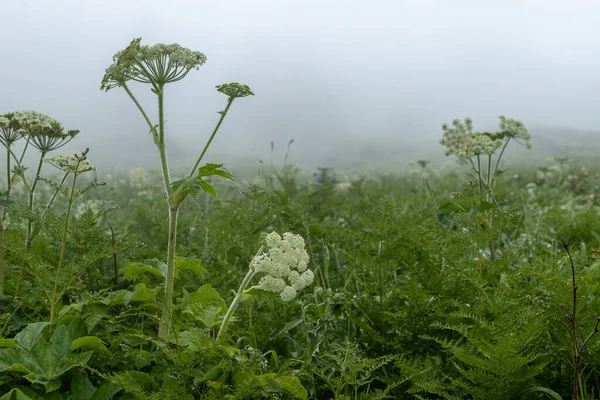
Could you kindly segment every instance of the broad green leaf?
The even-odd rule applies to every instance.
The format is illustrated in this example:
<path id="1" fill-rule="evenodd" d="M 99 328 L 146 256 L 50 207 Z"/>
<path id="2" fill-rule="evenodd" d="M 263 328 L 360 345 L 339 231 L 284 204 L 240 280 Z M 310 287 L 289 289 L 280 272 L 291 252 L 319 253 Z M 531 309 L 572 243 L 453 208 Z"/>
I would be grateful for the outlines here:
<path id="1" fill-rule="evenodd" d="M 213 197 L 217 197 L 217 195 L 216 191 L 212 185 L 211 185 L 207 182 L 203 180 L 201 180 L 200 179 L 199 184 L 203 191 L 213 196 Z"/>
<path id="2" fill-rule="evenodd" d="M 30 324 L 19 333 L 15 337 L 17 348 L 26 350 L 30 351 L 42 336 L 44 328 L 50 324 L 47 322 L 39 322 Z"/>
<path id="3" fill-rule="evenodd" d="M 18 389 L 12 389 L 12 390 L 1 397 L 0 396 L 0 400 L 35 400 L 28 396 Z"/>
<path id="4" fill-rule="evenodd" d="M 96 390 L 90 381 L 86 372 L 78 368 L 79 369 L 75 369 L 72 376 L 70 389 L 71 393 L 76 394 L 82 400 L 91 400 Z"/>
<path id="5" fill-rule="evenodd" d="M 189 270 L 195 273 L 196 275 L 201 276 L 207 272 L 206 268 L 201 265 L 201 260 L 194 258 L 186 258 L 178 256 L 176 259 L 175 270 L 175 278 L 179 278 L 179 272 L 182 270 Z"/>
<path id="6" fill-rule="evenodd" d="M 146 260 L 142 263 L 138 262 L 131 263 L 122 268 L 125 272 L 124 279 L 135 280 L 139 278 L 139 276 L 148 273 L 160 277 L 164 277 L 166 273 L 166 264 L 158 259 L 149 259 L 151 260 Z"/>
<path id="7" fill-rule="evenodd" d="M 120 387 L 110 382 L 105 382 L 98 388 L 90 400 L 112 400 L 115 394 L 122 390 Z"/>
<path id="8" fill-rule="evenodd" d="M 16 348 L 16 343 L 15 339 L 0 339 L 0 348 Z"/>
<path id="9" fill-rule="evenodd" d="M 213 288 L 210 284 L 205 284 L 199 288 L 196 292 L 191 293 L 186 296 L 186 301 L 191 302 L 197 302 L 206 305 L 208 305 L 213 302 L 226 303 L 219 294 L 217 290 Z"/>
<path id="10" fill-rule="evenodd" d="M 285 392 L 290 394 L 294 396 L 293 398 L 301 400 L 307 400 L 308 396 L 308 392 L 303 386 L 300 381 L 297 377 L 287 376 L 280 376 L 276 379 L 280 382 L 282 388 Z"/>
<path id="11" fill-rule="evenodd" d="M 85 347 L 91 349 L 100 351 L 106 353 L 111 354 L 108 350 L 101 339 L 95 336 L 86 336 L 74 340 L 71 344 L 70 349 L 72 351 Z"/>
<path id="12" fill-rule="evenodd" d="M 15 349 L 10 348 L 0 349 L 0 371 L 8 371 L 25 373 L 23 377 L 33 384 L 39 384 L 45 387 L 46 393 L 52 392 L 60 388 L 61 384 L 60 377 L 66 372 L 76 367 L 85 365 L 94 351 L 75 354 L 70 351 L 71 344 L 76 337 L 86 330 L 82 321 L 78 319 L 72 321 L 69 326 L 61 325 L 56 327 L 49 341 L 44 340 L 43 331 L 48 323 L 36 323 L 28 325 L 25 329 L 15 336 Z"/>
<path id="13" fill-rule="evenodd" d="M 152 300 L 154 298 L 154 294 L 151 290 L 147 288 L 145 284 L 140 284 L 136 285 L 135 289 L 130 299 L 130 302 L 143 302 Z"/>
<path id="14" fill-rule="evenodd" d="M 235 181 L 233 175 L 228 172 L 228 171 L 220 169 L 225 164 L 213 164 L 209 163 L 199 168 L 198 172 L 198 176 L 213 176 L 215 175 L 223 177 L 232 181 Z"/>

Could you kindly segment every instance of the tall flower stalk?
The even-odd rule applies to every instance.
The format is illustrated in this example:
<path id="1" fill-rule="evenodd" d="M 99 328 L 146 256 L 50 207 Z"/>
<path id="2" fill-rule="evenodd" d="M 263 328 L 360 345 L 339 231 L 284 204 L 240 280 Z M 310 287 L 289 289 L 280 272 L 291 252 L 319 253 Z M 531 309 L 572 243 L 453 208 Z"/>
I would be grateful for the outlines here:
<path id="1" fill-rule="evenodd" d="M 305 249 L 305 242 L 301 236 L 287 232 L 281 236 L 274 231 L 265 236 L 266 247 L 261 247 L 250 263 L 249 269 L 224 317 L 217 335 L 217 339 L 222 337 L 243 295 L 254 289 L 279 294 L 281 300 L 288 302 L 296 298 L 297 293 L 313 283 L 314 273 L 308 268 L 309 256 Z M 258 273 L 263 275 L 258 285 L 248 288 L 252 280 Z"/>
<path id="2" fill-rule="evenodd" d="M 39 179 L 40 181 L 43 161 L 47 154 L 62 147 L 78 134 L 79 130 L 65 130 L 59 122 L 44 114 L 34 111 L 17 111 L 0 116 L 0 144 L 6 148 L 6 168 L 7 190 L 2 194 L 4 198 L 0 215 L 0 294 L 4 294 L 5 278 L 5 256 L 4 235 L 6 227 L 7 207 L 11 200 L 11 194 L 12 188 L 17 179 L 21 179 L 27 191 L 27 205 L 29 213 L 27 220 L 25 237 L 26 249 L 29 249 L 35 235 L 33 228 L 33 220 L 32 216 L 34 208 L 35 193 Z M 23 162 L 26 152 L 31 147 L 36 148 L 40 153 L 35 173 L 31 181 L 26 178 Z M 20 155 L 15 154 L 13 145 L 22 138 L 25 142 Z M 54 195 L 45 210 L 48 209 L 55 197 Z"/>
<path id="3" fill-rule="evenodd" d="M 527 149 L 531 148 L 529 133 L 523 124 L 519 121 L 500 116 L 499 131 L 495 132 L 479 132 L 474 130 L 472 120 L 466 117 L 464 122 L 457 119 L 450 124 L 443 124 L 442 128 L 444 132 L 443 137 L 440 143 L 446 147 L 445 156 L 455 155 L 459 160 L 468 161 L 477 177 L 480 199 L 499 207 L 493 193 L 497 177 L 503 172 L 500 168 L 501 161 L 509 142 L 513 141 L 523 144 Z M 490 245 L 491 258 L 494 258 L 494 244 L 491 240 Z M 490 213 L 488 224 L 492 226 L 492 217 Z M 495 160 L 494 155 L 500 150 Z"/>
<path id="4" fill-rule="evenodd" d="M 64 172 L 65 176 L 60 184 L 55 187 L 58 193 L 62 194 L 67 199 L 67 209 L 62 232 L 59 233 L 60 245 L 59 261 L 56 270 L 53 288 L 50 297 L 50 329 L 53 329 L 56 317 L 58 301 L 60 297 L 59 286 L 61 275 L 65 262 L 65 258 L 66 248 L 71 234 L 69 229 L 73 205 L 75 201 L 92 188 L 99 184 L 95 183 L 90 184 L 82 189 L 77 190 L 77 183 L 79 176 L 89 171 L 93 171 L 97 168 L 87 159 L 88 148 L 81 155 L 65 156 L 57 156 L 45 160 Z M 72 176 L 71 185 L 65 189 L 62 185 L 68 175 Z"/>
<path id="5" fill-rule="evenodd" d="M 219 112 L 220 117 L 210 137 L 187 176 L 177 181 L 172 181 L 169 168 L 165 138 L 164 88 L 168 84 L 183 80 L 192 69 L 198 70 L 206 61 L 206 56 L 201 52 L 193 51 L 176 44 L 158 44 L 151 46 L 141 46 L 141 37 L 132 41 L 129 46 L 114 55 L 113 62 L 106 70 L 100 89 L 106 91 L 119 87 L 123 88 L 135 105 L 147 124 L 159 153 L 160 163 L 169 215 L 169 230 L 167 244 L 167 269 L 165 280 L 163 313 L 159 327 L 159 336 L 164 338 L 170 332 L 174 287 L 178 212 L 182 202 L 190 195 L 195 196 L 200 190 L 215 195 L 215 190 L 201 177 L 212 175 L 218 175 L 232 180 L 231 175 L 219 167 L 223 165 L 210 164 L 200 167 L 200 163 L 218 131 L 234 100 L 239 97 L 245 97 L 254 94 L 247 86 L 236 83 L 225 84 L 217 86 L 217 90 L 228 97 L 225 108 Z M 158 123 L 154 124 L 127 84 L 131 81 L 150 84 L 152 93 L 156 94 L 158 113 Z"/>

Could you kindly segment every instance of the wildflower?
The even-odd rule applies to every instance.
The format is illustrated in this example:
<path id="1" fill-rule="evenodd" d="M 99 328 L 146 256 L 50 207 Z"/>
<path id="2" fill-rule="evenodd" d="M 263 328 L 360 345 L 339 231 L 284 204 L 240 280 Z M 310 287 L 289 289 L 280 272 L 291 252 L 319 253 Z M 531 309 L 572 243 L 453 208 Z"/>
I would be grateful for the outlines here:
<path id="1" fill-rule="evenodd" d="M 66 156 L 60 155 L 62 156 L 56 156 L 44 159 L 48 162 L 57 168 L 63 171 L 68 173 L 72 173 L 78 175 L 91 170 L 96 170 L 96 167 L 85 157 L 78 156 L 76 155 Z"/>
<path id="2" fill-rule="evenodd" d="M 285 301 L 290 301 L 294 299 L 299 291 L 312 284 L 314 278 L 314 274 L 308 267 L 309 256 L 305 249 L 305 244 L 304 239 L 300 236 L 289 232 L 285 233 L 281 236 L 274 231 L 265 237 L 265 242 L 268 249 L 266 252 L 260 252 L 251 262 L 250 267 L 256 273 L 265 273 L 257 287 L 263 290 L 280 294 L 281 299 Z"/>
<path id="3" fill-rule="evenodd" d="M 32 126 L 37 125 L 49 126 L 51 122 L 56 122 L 54 119 L 44 114 L 30 110 L 25 111 L 18 111 L 5 114 L 0 117 L 0 137 L 8 147 L 25 135 Z"/>
<path id="4" fill-rule="evenodd" d="M 465 141 L 474 134 L 471 118 L 465 118 L 464 123 L 457 119 L 452 122 L 452 126 L 447 124 L 443 124 L 442 128 L 444 132 L 443 137 L 440 143 L 448 148 L 445 153 L 446 156 L 455 155 L 461 152 L 461 149 Z"/>
<path id="5" fill-rule="evenodd" d="M 106 69 L 101 85 L 101 90 L 107 91 L 113 88 L 121 86 L 130 80 L 160 86 L 183 79 L 192 69 L 197 69 L 206 62 L 206 56 L 198 51 L 193 51 L 176 44 L 156 44 L 152 46 L 144 46 L 140 45 L 141 37 L 132 41 L 128 47 L 113 56 L 113 64 Z"/>
<path id="6" fill-rule="evenodd" d="M 240 84 L 236 82 L 232 82 L 234 83 L 223 84 L 216 86 L 217 90 L 218 91 L 226 95 L 231 98 L 237 98 L 246 97 L 255 94 L 251 90 L 247 85 Z"/>
<path id="7" fill-rule="evenodd" d="M 501 139 L 494 139 L 486 134 L 474 133 L 463 138 L 463 142 L 455 154 L 458 158 L 466 160 L 477 155 L 488 155 L 493 153 L 503 145 L 504 141 Z"/>
<path id="8" fill-rule="evenodd" d="M 528 131 L 525 127 L 522 122 L 502 116 L 499 116 L 501 133 L 507 138 L 511 138 L 520 143 L 519 139 L 525 141 L 524 145 L 525 145 L 527 149 L 531 149 L 531 145 L 530 140 L 531 137 Z"/>
<path id="9" fill-rule="evenodd" d="M 48 124 L 32 124 L 26 127 L 26 131 L 31 144 L 41 152 L 46 153 L 59 149 L 71 141 L 79 132 L 79 130 L 65 130 L 59 122 L 55 121 L 52 121 Z"/>

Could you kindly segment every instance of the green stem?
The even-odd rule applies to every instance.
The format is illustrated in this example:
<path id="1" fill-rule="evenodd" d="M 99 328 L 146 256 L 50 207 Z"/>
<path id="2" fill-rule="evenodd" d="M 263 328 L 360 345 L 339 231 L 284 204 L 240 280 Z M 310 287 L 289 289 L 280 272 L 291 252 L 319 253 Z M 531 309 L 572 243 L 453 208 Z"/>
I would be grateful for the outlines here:
<path id="1" fill-rule="evenodd" d="M 219 129 L 225 117 L 235 98 L 234 97 L 230 97 L 226 106 L 224 110 L 220 112 L 221 116 L 219 119 L 217 124 L 205 146 L 188 175 L 188 176 L 192 176 L 195 172 L 204 156 L 207 150 Z"/>
<path id="2" fill-rule="evenodd" d="M 6 158 L 7 178 L 7 193 L 6 197 L 8 201 L 8 197 L 9 198 L 12 187 L 11 171 L 10 164 L 10 152 L 8 148 L 7 150 Z"/>
<path id="3" fill-rule="evenodd" d="M 51 206 L 56 198 L 58 194 L 60 189 L 64 183 L 69 174 L 70 173 L 65 173 L 60 183 L 56 189 L 52 197 L 46 206 L 40 218 L 40 222 L 43 222 L 46 216 L 49 211 Z M 31 234 L 28 238 L 28 242 L 31 244 L 37 235 L 37 233 L 33 232 L 31 232 Z"/>
<path id="4" fill-rule="evenodd" d="M 164 288 L 165 302 L 161 321 L 159 325 L 159 337 L 164 338 L 169 334 L 170 330 L 172 314 L 172 307 L 174 291 L 175 262 L 176 258 L 176 245 L 177 229 L 178 207 L 170 208 L 169 219 L 168 254 L 167 252 L 167 267 L 165 279 L 165 290 Z"/>
<path id="5" fill-rule="evenodd" d="M 155 143 L 157 139 L 158 139 L 155 127 L 152 124 L 152 123 L 144 110 L 141 105 L 137 100 L 126 84 L 124 82 L 123 87 L 126 92 L 130 97 L 141 113 L 143 117 L 147 123 L 155 139 Z"/>
<path id="6" fill-rule="evenodd" d="M 225 315 L 216 338 L 218 341 L 222 335 L 225 331 L 229 322 L 239 303 L 241 296 L 244 292 L 247 286 L 252 279 L 256 273 L 254 269 L 250 268 L 248 272 L 244 278 L 240 286 L 238 291 Z"/>
<path id="7" fill-rule="evenodd" d="M 166 146 L 164 138 L 165 134 L 164 117 L 164 110 L 163 89 L 162 85 L 157 92 L 158 98 L 159 124 L 159 133 L 157 146 L 159 151 L 161 163 L 161 169 L 163 177 L 167 199 L 169 202 L 169 198 L 172 193 L 171 181 L 167 157 Z"/>
<path id="8" fill-rule="evenodd" d="M 511 138 L 509 137 L 504 144 L 500 152 L 495 166 L 494 171 L 493 177 L 495 178 L 497 177 L 497 173 L 499 169 L 500 162 L 504 152 Z"/>
<path id="9" fill-rule="evenodd" d="M 61 238 L 61 247 L 59 259 L 53 289 L 51 296 L 50 323 L 49 331 L 52 331 L 55 318 L 58 289 L 58 285 L 60 278 L 60 274 L 64 261 L 65 252 L 67 243 L 69 222 L 70 220 L 70 215 L 75 197 L 75 191 L 77 176 L 76 171 L 73 176 L 73 180 L 69 194 L 69 201 L 65 221 L 65 225 L 62 237 Z"/>
<path id="10" fill-rule="evenodd" d="M 4 209 L 1 215 L 0 213 L 0 295 L 4 295 L 5 277 L 5 226 Z"/>
<path id="11" fill-rule="evenodd" d="M 34 201 L 34 197 L 35 191 L 40 175 L 43 163 L 43 160 L 46 154 L 45 152 L 42 152 L 39 161 L 37 170 L 29 192 L 29 198 L 28 209 L 30 213 L 33 213 Z M 29 240 L 31 236 L 33 219 L 29 216 L 28 218 L 26 236 L 26 249 L 29 250 L 31 246 L 31 241 Z"/>
<path id="12" fill-rule="evenodd" d="M 479 183 L 480 194 L 480 198 L 483 197 L 483 180 L 481 172 L 481 162 L 480 155 L 477 155 L 477 168 Z"/>

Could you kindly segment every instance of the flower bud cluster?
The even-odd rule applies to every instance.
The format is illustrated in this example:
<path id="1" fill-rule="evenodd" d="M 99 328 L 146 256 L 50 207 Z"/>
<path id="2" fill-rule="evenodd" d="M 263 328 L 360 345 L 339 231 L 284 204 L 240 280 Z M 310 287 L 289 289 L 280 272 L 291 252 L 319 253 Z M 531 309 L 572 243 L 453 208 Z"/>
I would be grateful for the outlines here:
<path id="1" fill-rule="evenodd" d="M 283 238 L 274 231 L 266 236 L 265 240 L 268 250 L 255 256 L 251 263 L 250 267 L 256 272 L 265 274 L 259 282 L 258 287 L 263 290 L 278 293 L 283 301 L 291 301 L 296 297 L 298 292 L 308 286 L 313 282 L 314 276 L 312 271 L 308 267 L 309 256 L 305 249 L 305 244 L 304 240 L 301 236 L 288 232 L 283 234 Z"/>

